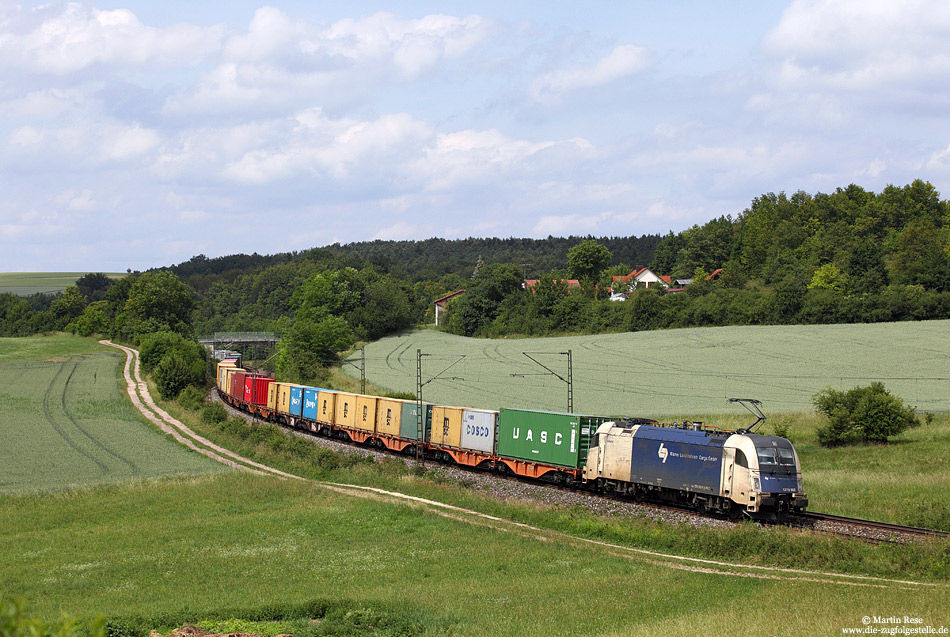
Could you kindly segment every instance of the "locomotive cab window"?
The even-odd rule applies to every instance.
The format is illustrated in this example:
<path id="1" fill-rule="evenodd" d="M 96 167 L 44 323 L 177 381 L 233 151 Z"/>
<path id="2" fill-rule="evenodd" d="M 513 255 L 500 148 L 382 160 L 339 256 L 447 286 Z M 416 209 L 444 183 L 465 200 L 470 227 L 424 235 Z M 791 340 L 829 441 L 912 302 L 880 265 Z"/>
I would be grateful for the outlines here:
<path id="1" fill-rule="evenodd" d="M 735 462 L 740 467 L 748 468 L 748 462 L 746 457 L 743 451 L 736 449 Z"/>
<path id="2" fill-rule="evenodd" d="M 794 456 L 792 450 L 781 447 L 777 448 L 779 463 L 784 466 L 794 466 L 795 464 Z"/>
<path id="3" fill-rule="evenodd" d="M 772 448 L 758 448 L 757 452 L 760 468 L 764 470 L 778 465 L 776 450 Z"/>
<path id="4" fill-rule="evenodd" d="M 761 447 L 756 449 L 760 468 L 763 472 L 778 475 L 787 475 L 795 472 L 795 464 L 793 452 L 790 448 L 780 447 Z"/>

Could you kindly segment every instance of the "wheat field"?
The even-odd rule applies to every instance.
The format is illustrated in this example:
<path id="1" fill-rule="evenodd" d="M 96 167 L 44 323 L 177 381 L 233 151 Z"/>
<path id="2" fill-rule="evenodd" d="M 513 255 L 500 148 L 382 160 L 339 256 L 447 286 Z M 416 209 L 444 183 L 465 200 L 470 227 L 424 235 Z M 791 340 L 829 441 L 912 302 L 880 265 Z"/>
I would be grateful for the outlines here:
<path id="1" fill-rule="evenodd" d="M 417 350 L 422 352 L 423 399 L 430 402 L 486 408 L 519 407 L 565 411 L 568 405 L 568 355 L 570 350 L 574 412 L 608 416 L 691 417 L 720 414 L 746 414 L 739 406 L 726 402 L 729 397 L 756 398 L 770 414 L 812 411 L 811 396 L 827 387 L 845 389 L 879 380 L 892 392 L 922 411 L 950 412 L 950 320 L 852 325 L 721 327 L 531 339 L 478 339 L 459 337 L 431 329 L 412 331 L 371 343 L 365 346 L 365 372 L 368 381 L 394 391 L 416 392 Z M 345 373 L 359 377 L 360 351 L 351 355 Z"/>

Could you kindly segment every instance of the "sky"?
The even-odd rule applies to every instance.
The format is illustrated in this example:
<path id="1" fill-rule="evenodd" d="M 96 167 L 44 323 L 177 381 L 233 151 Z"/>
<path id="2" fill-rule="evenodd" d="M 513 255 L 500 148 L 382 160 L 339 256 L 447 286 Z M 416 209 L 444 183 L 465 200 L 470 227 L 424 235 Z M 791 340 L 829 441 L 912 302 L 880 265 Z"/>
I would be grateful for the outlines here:
<path id="1" fill-rule="evenodd" d="M 120 1 L 17 3 L 0 0 L 0 271 L 126 271 L 177 264 L 196 255 L 270 254 L 356 241 L 478 237 L 621 236 L 676 232 L 720 216 L 741 214 L 757 196 L 771 192 L 830 192 L 853 183 L 875 192 L 923 178 L 950 199 L 950 4 L 942 0 L 650 1 L 522 2 L 378 2 Z"/>

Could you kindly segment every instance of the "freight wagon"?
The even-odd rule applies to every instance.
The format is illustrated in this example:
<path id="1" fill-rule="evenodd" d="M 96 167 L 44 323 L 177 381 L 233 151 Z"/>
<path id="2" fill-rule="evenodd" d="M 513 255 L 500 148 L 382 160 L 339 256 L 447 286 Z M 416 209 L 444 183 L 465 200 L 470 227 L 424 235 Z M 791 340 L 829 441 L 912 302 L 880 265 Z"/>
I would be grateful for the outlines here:
<path id="1" fill-rule="evenodd" d="M 255 415 L 296 428 L 401 452 L 418 451 L 426 457 L 488 470 L 646 499 L 662 500 L 736 516 L 744 514 L 759 518 L 779 518 L 808 506 L 802 485 L 799 459 L 788 439 L 749 433 L 663 426 L 647 420 L 618 421 L 595 416 L 510 408 L 497 411 L 423 403 L 281 383 L 236 369 L 232 360 L 218 365 L 218 389 L 225 400 Z"/>

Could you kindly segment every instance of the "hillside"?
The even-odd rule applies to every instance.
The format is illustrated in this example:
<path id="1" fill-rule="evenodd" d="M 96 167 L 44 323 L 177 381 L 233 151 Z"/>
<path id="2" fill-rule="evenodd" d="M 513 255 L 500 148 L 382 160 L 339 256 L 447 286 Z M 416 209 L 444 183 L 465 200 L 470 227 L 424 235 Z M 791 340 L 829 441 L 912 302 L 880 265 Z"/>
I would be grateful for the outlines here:
<path id="1" fill-rule="evenodd" d="M 889 390 L 924 411 L 950 412 L 950 397 L 945 390 L 950 374 L 950 342 L 944 337 L 950 329 L 950 320 L 860 325 L 721 327 L 534 339 L 472 339 L 430 330 L 414 331 L 383 339 L 365 346 L 367 380 L 395 391 L 415 392 L 417 349 L 428 355 L 423 360 L 423 382 L 434 376 L 461 356 L 465 357 L 439 379 L 424 386 L 423 395 L 428 402 L 487 408 L 522 407 L 566 411 L 567 385 L 524 356 L 524 351 L 566 378 L 568 357 L 559 353 L 572 350 L 575 412 L 602 415 L 698 418 L 707 414 L 746 414 L 740 408 L 725 402 L 728 397 L 759 398 L 768 414 L 812 411 L 811 396 L 827 386 L 844 389 L 882 379 Z M 360 369 L 347 365 L 345 371 L 358 377 Z M 358 364 L 358 353 L 349 359 Z"/>
<path id="2" fill-rule="evenodd" d="M 324 249 L 366 260 L 384 271 L 396 271 L 415 281 L 439 278 L 447 274 L 455 274 L 467 278 L 471 276 L 478 262 L 489 263 L 510 263 L 518 266 L 526 278 L 534 278 L 551 271 L 566 269 L 568 249 L 591 237 L 549 237 L 545 239 L 515 238 L 472 238 L 451 240 L 435 238 L 418 241 L 388 241 L 356 242 L 342 245 L 334 244 Z M 612 257 L 610 265 L 636 266 L 650 263 L 662 238 L 658 235 L 643 235 L 639 237 L 603 237 L 594 239 L 608 248 Z"/>

